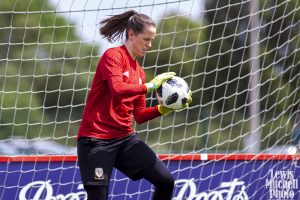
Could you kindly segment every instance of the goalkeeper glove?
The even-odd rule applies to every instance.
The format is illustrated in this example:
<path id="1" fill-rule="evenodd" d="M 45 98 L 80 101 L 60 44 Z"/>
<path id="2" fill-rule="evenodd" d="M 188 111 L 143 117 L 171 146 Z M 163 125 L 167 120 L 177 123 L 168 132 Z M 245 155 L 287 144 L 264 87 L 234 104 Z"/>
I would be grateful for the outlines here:
<path id="1" fill-rule="evenodd" d="M 169 79 L 173 78 L 176 74 L 175 72 L 167 72 L 156 76 L 156 77 L 149 82 L 144 84 L 147 88 L 147 93 L 149 93 L 159 88 L 162 84 L 164 82 Z"/>
<path id="2" fill-rule="evenodd" d="M 168 108 L 167 108 L 161 105 L 158 105 L 158 110 L 160 113 L 161 114 L 165 116 L 169 115 L 169 114 L 175 110 Z"/>
<path id="3" fill-rule="evenodd" d="M 186 103 L 185 104 L 182 108 L 188 107 L 189 105 L 192 101 L 192 93 L 193 92 L 189 91 L 189 96 Z"/>
<path id="4" fill-rule="evenodd" d="M 158 105 L 158 110 L 162 115 L 166 116 L 170 114 L 170 113 L 174 111 L 173 109 L 167 108 L 161 105 Z M 189 95 L 189 96 L 186 103 L 182 106 L 179 110 L 187 108 L 192 101 L 192 94 L 190 90 Z"/>

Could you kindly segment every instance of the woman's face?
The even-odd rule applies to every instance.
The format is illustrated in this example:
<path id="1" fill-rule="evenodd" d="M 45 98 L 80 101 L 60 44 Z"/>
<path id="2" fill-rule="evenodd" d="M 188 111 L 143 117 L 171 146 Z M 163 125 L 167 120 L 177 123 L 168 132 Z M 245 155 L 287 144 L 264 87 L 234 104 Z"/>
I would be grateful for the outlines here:
<path id="1" fill-rule="evenodd" d="M 143 32 L 141 33 L 135 33 L 131 30 L 129 30 L 128 35 L 128 42 L 130 42 L 130 53 L 134 55 L 131 56 L 136 57 L 141 57 L 145 55 L 147 51 L 152 45 L 153 44 L 151 44 L 155 37 L 156 31 L 156 27 L 154 26 L 145 26 Z"/>

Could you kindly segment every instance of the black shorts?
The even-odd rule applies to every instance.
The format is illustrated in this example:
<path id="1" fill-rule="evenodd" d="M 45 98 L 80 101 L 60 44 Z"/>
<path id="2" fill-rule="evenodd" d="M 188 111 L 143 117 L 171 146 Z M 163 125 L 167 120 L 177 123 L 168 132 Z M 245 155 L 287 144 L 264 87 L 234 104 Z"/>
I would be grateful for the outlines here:
<path id="1" fill-rule="evenodd" d="M 82 181 L 84 185 L 99 185 L 108 186 L 112 172 L 113 166 L 119 170 L 131 179 L 136 180 L 143 178 L 137 174 L 142 170 L 150 166 L 155 164 L 157 157 L 150 147 L 141 140 L 136 134 L 132 134 L 123 138 L 117 139 L 109 139 L 105 140 L 92 138 L 79 138 L 77 146 L 78 160 Z"/>

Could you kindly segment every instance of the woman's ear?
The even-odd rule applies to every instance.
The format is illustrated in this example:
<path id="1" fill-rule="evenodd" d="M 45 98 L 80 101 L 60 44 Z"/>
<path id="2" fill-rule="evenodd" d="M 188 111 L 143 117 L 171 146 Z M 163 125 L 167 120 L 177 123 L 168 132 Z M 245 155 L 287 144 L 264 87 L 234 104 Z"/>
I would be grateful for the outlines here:
<path id="1" fill-rule="evenodd" d="M 132 41 L 133 38 L 135 34 L 133 30 L 128 30 L 127 34 L 128 36 L 128 40 Z"/>

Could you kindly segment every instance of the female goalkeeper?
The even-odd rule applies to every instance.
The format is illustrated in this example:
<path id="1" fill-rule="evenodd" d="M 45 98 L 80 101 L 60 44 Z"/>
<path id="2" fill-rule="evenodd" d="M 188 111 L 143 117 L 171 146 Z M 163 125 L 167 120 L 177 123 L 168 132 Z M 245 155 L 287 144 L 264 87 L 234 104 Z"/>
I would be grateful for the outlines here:
<path id="1" fill-rule="evenodd" d="M 103 200 L 108 199 L 109 183 L 113 167 L 115 167 L 134 181 L 143 178 L 152 183 L 155 187 L 155 191 L 153 195 L 153 199 L 158 200 L 166 200 L 171 199 L 174 186 L 174 180 L 171 174 L 163 163 L 150 148 L 138 136 L 132 127 L 132 115 L 137 123 L 142 123 L 162 115 L 169 114 L 172 110 L 159 106 L 146 108 L 146 104 L 145 95 L 155 90 L 165 81 L 173 77 L 176 73 L 172 72 L 163 73 L 157 76 L 150 82 L 146 83 L 145 73 L 135 58 L 144 56 L 150 47 L 156 33 L 156 26 L 153 20 L 146 15 L 132 11 L 128 11 L 122 14 L 115 15 L 101 21 L 100 33 L 111 42 L 121 39 L 125 33 L 125 41 L 122 46 L 111 48 L 105 51 L 98 64 L 96 72 L 87 100 L 77 138 L 78 144 L 78 159 L 81 176 L 83 184 L 88 196 L 88 200 Z"/>

